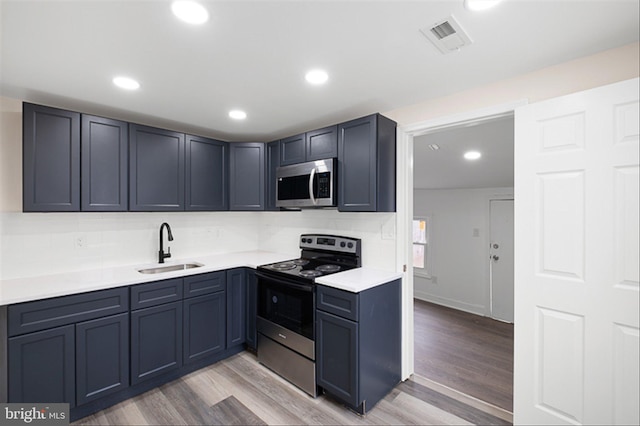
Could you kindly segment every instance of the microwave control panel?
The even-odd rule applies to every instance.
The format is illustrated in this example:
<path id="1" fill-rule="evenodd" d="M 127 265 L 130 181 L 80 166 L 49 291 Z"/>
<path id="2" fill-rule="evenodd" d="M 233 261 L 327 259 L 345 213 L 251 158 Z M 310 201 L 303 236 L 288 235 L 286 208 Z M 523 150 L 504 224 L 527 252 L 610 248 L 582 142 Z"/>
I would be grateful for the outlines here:
<path id="1" fill-rule="evenodd" d="M 331 179 L 330 172 L 321 172 L 323 173 L 318 173 L 317 178 L 317 195 L 314 196 L 317 198 L 331 198 Z"/>

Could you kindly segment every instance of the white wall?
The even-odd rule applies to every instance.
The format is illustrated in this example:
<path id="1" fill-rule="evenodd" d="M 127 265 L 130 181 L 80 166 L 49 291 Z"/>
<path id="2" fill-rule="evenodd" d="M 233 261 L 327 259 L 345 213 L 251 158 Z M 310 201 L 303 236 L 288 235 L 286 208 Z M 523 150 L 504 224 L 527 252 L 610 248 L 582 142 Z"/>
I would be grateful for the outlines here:
<path id="1" fill-rule="evenodd" d="M 265 212 L 260 215 L 260 250 L 278 251 L 283 241 L 298 241 L 300 234 L 314 232 L 348 236 L 362 239 L 362 258 L 363 266 L 379 269 L 395 271 L 396 257 L 396 213 L 359 213 L 339 212 L 335 210 L 306 210 L 299 212 Z"/>
<path id="2" fill-rule="evenodd" d="M 351 236 L 363 239 L 363 265 L 388 270 L 395 270 L 395 213 L 340 213 L 335 210 L 319 210 L 296 212 L 225 212 L 119 213 L 22 213 L 22 101 L 0 97 L 0 239 L 0 279 L 7 279 L 121 265 L 155 263 L 157 259 L 159 225 L 166 221 L 171 225 L 175 240 L 171 243 L 172 259 L 183 259 L 200 255 L 249 250 L 269 250 L 297 256 L 299 252 L 299 237 L 301 233 L 318 232 Z"/>
<path id="3" fill-rule="evenodd" d="M 419 275 L 418 270 L 414 270 L 414 297 L 481 315 L 489 315 L 489 265 L 488 261 L 489 231 L 489 200 L 513 197 L 513 188 L 491 188 L 487 189 L 425 190 L 414 190 L 414 217 L 431 216 L 430 246 L 432 251 L 432 279 Z M 473 236 L 476 229 L 478 236 Z"/>
<path id="4" fill-rule="evenodd" d="M 636 42 L 631 44 L 549 67 L 515 77 L 436 99 L 427 99 L 423 102 L 402 107 L 382 114 L 395 120 L 401 125 L 409 125 L 441 117 L 446 117 L 469 111 L 474 111 L 527 98 L 530 103 L 637 77 L 640 75 L 640 43 Z"/>

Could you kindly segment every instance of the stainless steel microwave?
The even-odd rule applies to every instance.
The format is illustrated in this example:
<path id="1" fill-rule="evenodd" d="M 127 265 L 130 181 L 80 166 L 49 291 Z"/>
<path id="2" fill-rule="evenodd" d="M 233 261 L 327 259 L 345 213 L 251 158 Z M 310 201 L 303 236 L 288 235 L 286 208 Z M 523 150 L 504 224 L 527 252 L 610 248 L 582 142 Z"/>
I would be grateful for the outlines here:
<path id="1" fill-rule="evenodd" d="M 337 162 L 336 158 L 331 158 L 279 167 L 276 171 L 276 206 L 288 208 L 327 207 L 336 206 L 336 178 Z"/>

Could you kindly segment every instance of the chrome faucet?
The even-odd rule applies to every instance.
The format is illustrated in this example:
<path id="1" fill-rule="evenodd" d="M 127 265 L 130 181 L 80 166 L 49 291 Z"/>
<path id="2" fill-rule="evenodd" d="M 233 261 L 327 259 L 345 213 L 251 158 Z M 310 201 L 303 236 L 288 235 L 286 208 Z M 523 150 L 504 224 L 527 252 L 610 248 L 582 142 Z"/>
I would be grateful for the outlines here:
<path id="1" fill-rule="evenodd" d="M 160 227 L 160 231 L 159 242 L 160 240 L 159 248 L 160 246 L 159 253 L 159 263 L 164 263 L 164 259 L 171 257 L 170 248 L 168 246 L 168 253 L 164 253 L 163 244 L 163 229 L 166 227 L 168 234 L 168 241 L 173 241 L 173 238 L 171 228 L 168 223 L 164 222 Z"/>

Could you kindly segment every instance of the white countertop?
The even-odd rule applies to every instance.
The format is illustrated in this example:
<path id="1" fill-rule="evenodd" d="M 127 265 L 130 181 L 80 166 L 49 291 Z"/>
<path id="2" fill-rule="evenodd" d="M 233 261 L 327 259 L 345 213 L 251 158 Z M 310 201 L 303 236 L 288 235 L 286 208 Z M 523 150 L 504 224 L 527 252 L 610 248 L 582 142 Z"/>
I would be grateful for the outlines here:
<path id="1" fill-rule="evenodd" d="M 0 306 L 16 303 L 105 289 L 173 278 L 241 267 L 255 268 L 259 265 L 277 262 L 291 259 L 293 255 L 260 251 L 247 251 L 165 261 L 164 265 L 156 264 L 140 264 L 40 276 L 6 280 L 0 281 Z M 201 263 L 202 267 L 158 274 L 141 274 L 138 269 L 192 262 Z"/>
<path id="2" fill-rule="evenodd" d="M 247 251 L 166 261 L 164 265 L 156 264 L 140 264 L 23 278 L 0 281 L 0 306 L 23 302 L 143 283 L 240 267 L 255 268 L 260 265 L 289 260 L 296 257 L 288 254 L 259 251 Z M 400 278 L 403 274 L 366 268 L 355 269 L 330 275 L 316 279 L 317 283 L 353 292 L 359 292 L 386 282 Z M 201 267 L 158 274 L 139 274 L 138 269 L 192 262 L 201 263 Z"/>
<path id="3" fill-rule="evenodd" d="M 316 283 L 352 292 L 357 293 L 387 282 L 393 281 L 402 277 L 402 273 L 385 271 L 365 267 L 348 270 L 343 272 L 320 277 L 315 280 Z"/>

